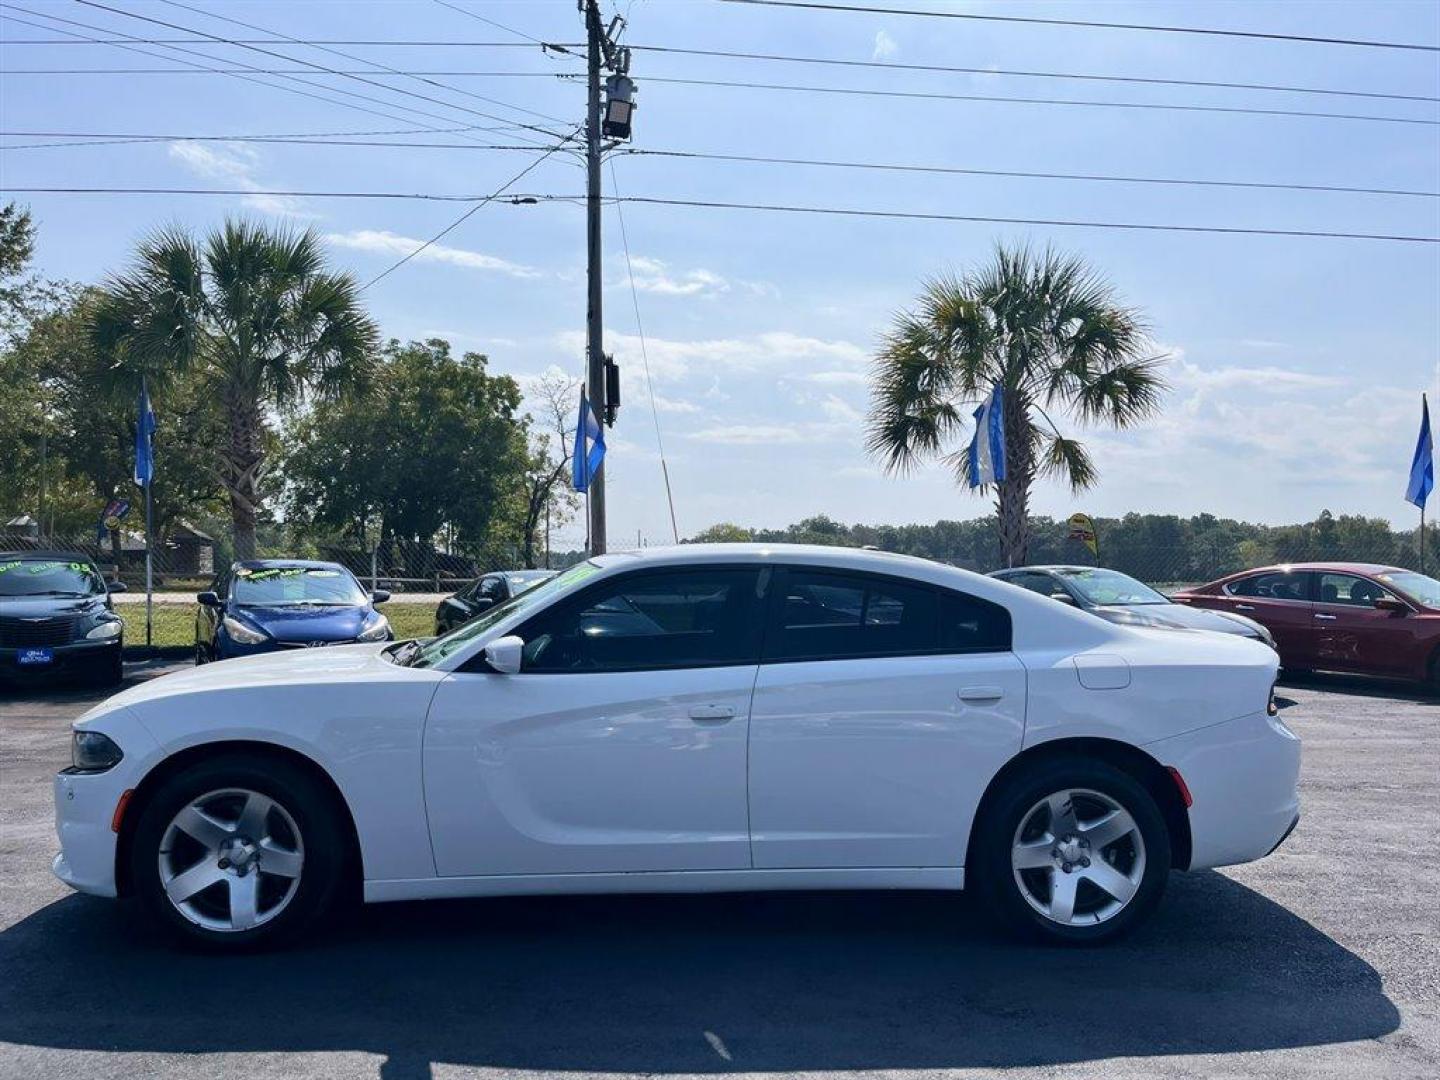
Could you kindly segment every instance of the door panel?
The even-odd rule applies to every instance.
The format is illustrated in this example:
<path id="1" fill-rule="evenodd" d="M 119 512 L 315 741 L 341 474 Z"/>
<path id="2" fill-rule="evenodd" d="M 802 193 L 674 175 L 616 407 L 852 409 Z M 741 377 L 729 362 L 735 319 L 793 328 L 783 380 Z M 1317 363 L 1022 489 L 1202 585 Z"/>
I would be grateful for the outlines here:
<path id="1" fill-rule="evenodd" d="M 1220 594 L 1194 597 L 1198 605 L 1234 612 L 1256 620 L 1269 629 L 1275 639 L 1282 665 L 1289 667 L 1313 667 L 1315 663 L 1314 621 L 1312 617 L 1313 573 L 1306 571 L 1266 571 L 1234 581 Z"/>
<path id="2" fill-rule="evenodd" d="M 437 871 L 442 876 L 467 875 L 741 869 L 750 866 L 746 804 L 746 732 L 756 665 L 671 671 L 501 675 L 456 673 L 440 684 L 431 706 L 424 745 L 425 791 Z"/>
<path id="3" fill-rule="evenodd" d="M 1312 613 L 1316 667 L 1371 673 L 1408 673 L 1415 665 L 1410 617 L 1373 607 L 1373 599 L 1378 596 L 1393 596 L 1378 585 L 1355 575 L 1323 572 L 1319 577 L 1319 594 Z"/>
<path id="4" fill-rule="evenodd" d="M 756 868 L 962 866 L 976 805 L 990 777 L 1022 747 L 1027 683 L 1023 666 L 1011 652 L 966 655 L 906 656 L 761 665 L 752 708 L 750 758 L 750 811 L 754 859 Z"/>

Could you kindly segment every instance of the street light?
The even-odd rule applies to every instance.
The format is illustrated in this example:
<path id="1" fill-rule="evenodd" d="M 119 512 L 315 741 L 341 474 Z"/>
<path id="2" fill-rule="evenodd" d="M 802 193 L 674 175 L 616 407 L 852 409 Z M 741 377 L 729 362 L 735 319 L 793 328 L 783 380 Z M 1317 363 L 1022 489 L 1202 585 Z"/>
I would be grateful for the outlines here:
<path id="1" fill-rule="evenodd" d="M 631 136 L 633 113 L 636 107 L 634 100 L 635 86 L 634 81 L 624 74 L 618 74 L 607 77 L 605 85 L 606 98 L 602 128 L 605 136 L 627 141 Z"/>

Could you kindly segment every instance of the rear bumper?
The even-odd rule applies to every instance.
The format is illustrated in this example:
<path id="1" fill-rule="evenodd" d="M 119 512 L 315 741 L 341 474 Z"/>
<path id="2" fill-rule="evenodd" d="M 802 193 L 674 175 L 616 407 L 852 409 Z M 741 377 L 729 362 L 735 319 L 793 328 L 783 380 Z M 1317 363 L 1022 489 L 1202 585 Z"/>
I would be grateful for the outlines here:
<path id="1" fill-rule="evenodd" d="M 1278 717 L 1270 717 L 1264 711 L 1145 745 L 1145 749 L 1164 765 L 1179 769 L 1194 799 L 1189 814 L 1192 837 L 1192 854 L 1189 869 L 1202 869 L 1253 861 L 1272 853 L 1294 830 L 1300 814 L 1298 787 L 1301 752 L 1300 741 Z"/>

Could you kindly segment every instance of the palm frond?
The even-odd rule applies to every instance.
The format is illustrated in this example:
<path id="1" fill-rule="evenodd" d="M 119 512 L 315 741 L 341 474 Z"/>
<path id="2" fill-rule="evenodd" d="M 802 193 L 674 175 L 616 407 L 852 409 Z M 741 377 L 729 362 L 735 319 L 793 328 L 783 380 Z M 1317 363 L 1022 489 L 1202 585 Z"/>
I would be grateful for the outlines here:
<path id="1" fill-rule="evenodd" d="M 870 453 L 880 458 L 886 471 L 903 472 L 915 466 L 922 459 L 938 453 L 946 437 L 960 421 L 950 397 L 955 377 L 945 347 L 937 340 L 929 323 L 909 315 L 900 317 L 875 362 L 872 389 L 872 407 L 867 422 L 866 446 Z"/>
<path id="2" fill-rule="evenodd" d="M 1064 438 L 1056 432 L 1041 436 L 1043 443 L 1038 459 L 1038 473 L 1043 476 L 1051 476 L 1068 484 L 1075 494 L 1093 486 L 1098 480 L 1098 472 L 1086 448 L 1076 440 Z"/>

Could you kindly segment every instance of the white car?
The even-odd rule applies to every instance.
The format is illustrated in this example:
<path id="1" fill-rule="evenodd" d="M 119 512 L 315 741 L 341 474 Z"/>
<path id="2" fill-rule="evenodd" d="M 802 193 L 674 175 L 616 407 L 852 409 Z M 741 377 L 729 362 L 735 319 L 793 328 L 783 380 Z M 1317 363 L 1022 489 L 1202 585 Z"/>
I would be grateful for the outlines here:
<path id="1" fill-rule="evenodd" d="M 515 894 L 793 889 L 976 889 L 1004 923 L 1054 940 L 1092 942 L 1126 932 L 1154 909 L 1170 872 L 1257 860 L 1276 848 L 1298 821 L 1299 742 L 1274 712 L 1275 652 L 1247 639 L 1120 627 L 997 580 L 902 555 L 801 546 L 701 545 L 586 561 L 430 643 L 355 645 L 236 659 L 156 679 L 111 698 L 73 724 L 74 764 L 55 779 L 60 878 L 80 891 L 129 896 L 182 937 L 223 948 L 254 946 L 309 929 L 350 890 L 374 901 Z"/>

